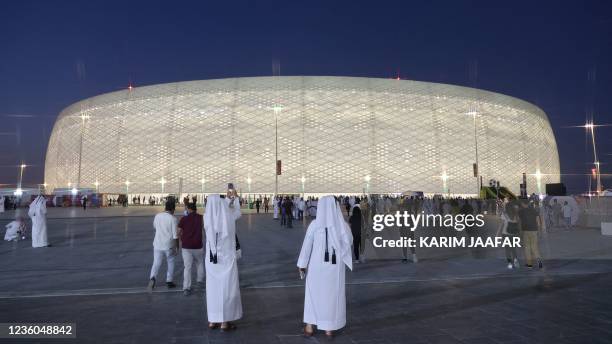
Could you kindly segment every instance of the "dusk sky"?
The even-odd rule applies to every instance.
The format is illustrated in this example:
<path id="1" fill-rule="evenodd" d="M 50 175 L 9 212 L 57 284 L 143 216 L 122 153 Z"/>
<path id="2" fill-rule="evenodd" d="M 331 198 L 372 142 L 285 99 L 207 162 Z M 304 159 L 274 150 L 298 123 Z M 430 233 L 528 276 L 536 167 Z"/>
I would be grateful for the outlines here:
<path id="1" fill-rule="evenodd" d="M 588 177 L 578 175 L 590 172 L 593 155 L 583 129 L 566 127 L 583 124 L 591 113 L 596 123 L 612 124 L 612 4 L 608 1 L 518 1 L 506 2 L 484 1 L 335 1 L 169 2 L 107 1 L 89 2 L 14 1 L 3 3 L 0 18 L 0 184 L 16 184 L 19 172 L 18 166 L 22 161 L 31 166 L 25 170 L 24 184 L 42 183 L 47 142 L 56 117 L 63 108 L 81 99 L 125 88 L 131 83 L 135 86 L 200 79 L 272 75 L 272 61 L 280 61 L 280 75 L 324 75 L 392 78 L 398 75 L 404 79 L 472 86 L 520 98 L 541 107 L 548 115 L 556 136 L 564 181 L 572 193 L 586 191 Z M 604 174 L 612 169 L 612 127 L 597 128 L 597 143 Z M 611 188 L 612 179 L 604 178 L 604 185 Z"/>

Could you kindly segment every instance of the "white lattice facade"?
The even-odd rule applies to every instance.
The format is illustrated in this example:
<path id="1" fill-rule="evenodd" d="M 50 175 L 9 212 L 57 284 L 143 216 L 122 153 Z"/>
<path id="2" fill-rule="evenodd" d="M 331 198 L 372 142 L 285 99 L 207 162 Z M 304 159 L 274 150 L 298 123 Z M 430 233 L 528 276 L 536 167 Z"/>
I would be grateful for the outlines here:
<path id="1" fill-rule="evenodd" d="M 343 77 L 299 77 L 256 77 L 183 82 L 133 88 L 93 97 L 74 104 L 62 111 L 54 126 L 46 155 L 45 181 L 50 189 L 61 187 L 98 187 L 100 192 L 126 193 L 158 193 L 177 193 L 182 178 L 182 192 L 222 192 L 232 180 L 242 192 L 271 193 L 275 191 L 275 140 L 278 139 L 278 157 L 282 162 L 282 175 L 277 179 L 280 193 L 387 193 L 411 190 L 438 193 L 470 194 L 477 191 L 477 182 L 472 171 L 477 149 L 480 173 L 485 182 L 494 178 L 517 193 L 524 173 L 528 174 L 528 192 L 538 192 L 537 186 L 559 181 L 559 161 L 555 139 L 545 113 L 536 106 L 518 99 L 491 92 L 456 86 L 423 82 L 383 79 Z"/>

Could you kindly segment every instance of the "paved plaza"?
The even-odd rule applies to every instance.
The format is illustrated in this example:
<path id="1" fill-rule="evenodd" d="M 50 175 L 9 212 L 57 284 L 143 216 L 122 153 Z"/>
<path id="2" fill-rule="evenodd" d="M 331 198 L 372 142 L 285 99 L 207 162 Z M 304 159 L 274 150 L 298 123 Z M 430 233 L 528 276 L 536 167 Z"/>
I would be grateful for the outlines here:
<path id="1" fill-rule="evenodd" d="M 475 255 L 467 249 L 432 249 L 419 251 L 419 264 L 401 264 L 400 254 L 355 265 L 354 272 L 347 272 L 347 327 L 330 340 L 321 333 L 309 340 L 301 336 L 304 289 L 295 266 L 307 222 L 296 221 L 292 229 L 281 228 L 271 215 L 246 214 L 239 220 L 237 228 L 244 255 L 239 265 L 244 316 L 235 332 L 223 333 L 207 330 L 204 290 L 187 297 L 182 294 L 182 260 L 178 255 L 175 280 L 179 287 L 172 291 L 161 285 L 151 295 L 145 290 L 152 261 L 152 215 L 158 210 L 152 206 L 108 209 L 50 209 L 49 239 L 53 247 L 32 250 L 29 242 L 1 242 L 0 247 L 0 322 L 76 322 L 77 339 L 13 340 L 14 343 L 38 342 L 49 343 L 338 343 L 612 343 L 612 237 L 602 237 L 597 230 L 584 228 L 550 233 L 541 243 L 543 253 L 548 259 L 544 270 L 506 270 L 502 250 L 489 250 L 483 255 Z M 1 229 L 14 214 L 7 212 L 0 217 Z"/>

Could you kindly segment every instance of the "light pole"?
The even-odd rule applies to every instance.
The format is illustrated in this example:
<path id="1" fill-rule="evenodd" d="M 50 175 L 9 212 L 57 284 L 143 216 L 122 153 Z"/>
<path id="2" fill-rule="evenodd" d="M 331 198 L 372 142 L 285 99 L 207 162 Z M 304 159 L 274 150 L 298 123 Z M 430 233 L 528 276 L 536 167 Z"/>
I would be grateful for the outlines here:
<path id="1" fill-rule="evenodd" d="M 89 116 L 82 112 L 80 116 L 81 120 L 80 140 L 79 145 L 78 167 L 77 185 L 76 186 L 77 189 L 80 188 L 81 178 L 82 155 L 83 142 L 84 138 L 85 122 L 89 117 Z"/>
<path id="2" fill-rule="evenodd" d="M 306 179 L 305 176 L 302 176 L 301 179 L 302 193 L 302 197 L 306 196 L 305 195 L 305 183 Z"/>
<path id="3" fill-rule="evenodd" d="M 26 164 L 22 163 L 20 166 L 20 172 L 18 186 L 16 191 L 17 191 L 20 193 L 22 193 L 22 181 L 24 170 L 27 166 Z"/>
<path id="4" fill-rule="evenodd" d="M 595 135 L 594 128 L 597 126 L 592 122 L 587 122 L 585 125 L 585 129 L 591 134 L 592 142 L 593 154 L 594 158 L 594 162 L 596 173 L 596 191 L 598 196 L 601 194 L 602 190 L 601 182 L 600 167 L 600 163 L 597 155 Z"/>
<path id="5" fill-rule="evenodd" d="M 161 181 L 160 179 L 161 189 L 161 193 L 164 194 L 165 186 L 166 181 L 162 175 Z"/>
<path id="6" fill-rule="evenodd" d="M 445 170 L 441 176 L 440 176 L 443 183 L 443 193 L 447 194 L 448 192 L 448 187 L 447 182 L 449 178 Z"/>
<path id="7" fill-rule="evenodd" d="M 538 194 L 541 195 L 542 193 L 541 187 L 541 183 L 542 175 L 539 169 L 538 169 L 534 175 L 536 179 L 536 183 L 538 191 Z"/>
<path id="8" fill-rule="evenodd" d="M 477 187 L 477 197 L 478 195 L 479 197 L 481 188 L 479 174 L 480 176 L 479 169 L 479 162 L 478 147 L 477 124 L 477 120 L 476 120 L 478 113 L 479 115 L 478 111 L 472 110 L 468 112 L 467 111 L 466 115 L 471 115 L 473 118 L 474 136 L 475 158 L 475 163 L 473 169 L 475 179 L 476 177 Z"/>
<path id="9" fill-rule="evenodd" d="M 596 192 L 598 196 L 602 194 L 602 189 L 600 169 L 600 162 L 598 159 L 595 136 L 595 127 L 610 126 L 610 124 L 594 124 L 592 120 L 588 120 L 584 125 L 576 126 L 569 126 L 574 128 L 578 127 L 581 128 L 585 128 L 587 136 L 590 133 L 593 152 L 594 163 L 594 177 L 596 180 Z M 589 193 L 591 192 L 590 185 L 589 187 Z"/>
<path id="10" fill-rule="evenodd" d="M 128 196 L 129 192 L 129 187 L 130 183 L 129 180 L 127 180 L 125 181 L 126 189 L 126 197 Z"/>
<path id="11" fill-rule="evenodd" d="M 275 104 L 272 108 L 273 111 L 275 116 L 275 162 L 276 166 L 275 177 L 275 195 L 278 195 L 278 176 L 280 171 L 278 169 L 278 162 L 279 164 L 278 155 L 278 115 L 282 110 L 282 106 L 278 104 Z"/>
<path id="12" fill-rule="evenodd" d="M 94 185 L 96 188 L 96 193 L 99 193 L 99 183 L 97 179 L 96 180 L 94 184 Z"/>
<path id="13" fill-rule="evenodd" d="M 365 193 L 368 194 L 369 194 L 369 189 L 371 177 L 368 175 L 367 174 L 364 178 L 364 179 L 366 183 Z"/>

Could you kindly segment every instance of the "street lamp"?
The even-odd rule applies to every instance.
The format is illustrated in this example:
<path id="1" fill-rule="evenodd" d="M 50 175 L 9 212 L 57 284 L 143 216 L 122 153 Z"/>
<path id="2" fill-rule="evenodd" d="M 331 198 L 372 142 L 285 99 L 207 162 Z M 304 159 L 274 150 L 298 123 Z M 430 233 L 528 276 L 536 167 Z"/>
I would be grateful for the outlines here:
<path id="1" fill-rule="evenodd" d="M 250 195 L 251 192 L 251 187 L 252 179 L 249 177 L 251 176 L 247 177 L 248 191 Z"/>
<path id="2" fill-rule="evenodd" d="M 96 188 L 96 193 L 99 193 L 99 183 L 97 179 L 96 178 L 96 183 L 95 181 L 94 185 Z"/>
<path id="3" fill-rule="evenodd" d="M 477 116 L 479 115 L 479 111 L 471 110 L 464 114 L 469 115 L 471 115 L 473 119 L 474 135 L 475 153 L 474 176 L 476 178 L 477 184 L 477 195 L 480 195 L 480 190 L 481 188 L 479 174 L 480 176 L 479 167 L 478 145 L 477 126 Z"/>
<path id="4" fill-rule="evenodd" d="M 127 180 L 125 181 L 126 189 L 126 196 L 128 195 L 129 191 L 129 187 L 130 183 L 129 180 Z"/>
<path id="5" fill-rule="evenodd" d="M 278 135 L 278 116 L 282 110 L 282 105 L 278 104 L 275 104 L 272 108 L 273 111 L 275 116 L 275 164 L 276 168 L 275 177 L 275 195 L 279 194 L 278 193 L 278 177 L 279 173 L 278 168 Z"/>
<path id="6" fill-rule="evenodd" d="M 448 193 L 448 187 L 447 182 L 449 178 L 445 170 L 442 175 L 440 177 L 443 183 L 443 193 Z"/>
<path id="7" fill-rule="evenodd" d="M 22 163 L 20 166 L 20 174 L 19 178 L 18 189 L 22 189 L 22 181 L 24 169 L 28 166 L 26 164 Z"/>
<path id="8" fill-rule="evenodd" d="M 586 131 L 591 134 L 593 152 L 594 162 L 596 173 L 596 179 L 597 187 L 596 191 L 599 196 L 602 191 L 601 181 L 600 168 L 600 163 L 598 159 L 596 147 L 595 135 L 594 131 L 596 126 L 593 122 L 586 122 L 584 126 Z"/>
<path id="9" fill-rule="evenodd" d="M 165 186 L 166 181 L 164 177 L 162 175 L 161 181 L 160 179 L 161 189 L 161 193 L 164 194 Z"/>
<path id="10" fill-rule="evenodd" d="M 305 187 L 305 183 L 306 179 L 305 176 L 303 176 L 301 177 L 302 193 L 304 197 Z"/>
<path id="11" fill-rule="evenodd" d="M 588 120 L 584 125 L 576 126 L 570 126 L 575 127 L 585 128 L 586 134 L 590 134 L 593 152 L 594 163 L 594 173 L 596 181 L 596 191 L 597 195 L 601 195 L 602 189 L 600 169 L 600 162 L 598 158 L 596 146 L 595 133 L 595 127 L 610 126 L 610 124 L 594 124 L 592 120 Z M 590 193 L 590 186 L 589 191 Z"/>
<path id="12" fill-rule="evenodd" d="M 536 183 L 538 191 L 538 194 L 541 195 L 542 193 L 541 187 L 541 183 L 542 175 L 539 169 L 538 169 L 534 175 L 536 179 Z"/>
<path id="13" fill-rule="evenodd" d="M 369 183 L 371 179 L 370 175 L 366 175 L 364 178 L 364 179 L 366 183 L 366 194 L 369 194 Z"/>
<path id="14" fill-rule="evenodd" d="M 76 183 L 77 188 L 81 186 L 81 178 L 82 160 L 82 156 L 84 137 L 85 126 L 86 122 L 90 117 L 89 115 L 84 112 L 81 112 L 79 116 L 81 120 L 80 133 L 79 149 L 78 162 L 78 168 L 77 185 Z"/>

